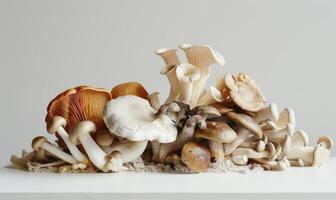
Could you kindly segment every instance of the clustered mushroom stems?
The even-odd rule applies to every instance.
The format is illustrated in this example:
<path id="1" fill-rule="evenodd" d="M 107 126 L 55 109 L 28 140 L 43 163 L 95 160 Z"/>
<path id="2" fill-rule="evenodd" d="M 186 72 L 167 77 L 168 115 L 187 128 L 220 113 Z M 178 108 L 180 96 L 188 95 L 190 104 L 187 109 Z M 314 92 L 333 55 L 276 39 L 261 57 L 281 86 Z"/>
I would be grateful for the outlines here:
<path id="1" fill-rule="evenodd" d="M 184 51 L 187 62 L 182 64 L 177 55 L 178 49 L 159 49 L 154 52 L 164 60 L 164 66 L 159 73 L 166 76 L 170 85 L 170 91 L 165 103 L 161 105 L 158 91 L 148 94 L 141 84 L 133 82 L 122 84 L 112 89 L 111 93 L 107 90 L 95 89 L 104 93 L 101 97 L 99 114 L 103 111 L 100 121 L 105 124 L 104 128 L 93 119 L 82 119 L 73 124 L 69 120 L 68 116 L 85 115 L 85 108 L 80 108 L 82 113 L 68 113 L 76 111 L 62 107 L 62 116 L 48 113 L 47 131 L 60 137 L 64 144 L 59 147 L 51 143 L 44 137 L 40 136 L 33 139 L 32 144 L 33 151 L 29 153 L 23 151 L 21 157 L 13 155 L 10 160 L 15 166 L 27 168 L 30 161 L 37 162 L 39 167 L 45 167 L 58 166 L 60 172 L 78 169 L 82 170 L 90 168 L 96 171 L 108 172 L 112 171 L 116 172 L 126 169 L 124 163 L 134 162 L 146 152 L 149 161 L 174 165 L 185 165 L 194 172 L 202 172 L 207 170 L 212 162 L 222 162 L 226 159 L 230 159 L 235 165 L 246 165 L 250 163 L 256 163 L 268 170 L 284 170 L 291 166 L 301 167 L 310 166 L 318 166 L 327 161 L 330 156 L 330 150 L 333 146 L 333 140 L 327 136 L 320 137 L 316 145 L 309 145 L 309 139 L 307 133 L 301 130 L 296 130 L 296 121 L 294 111 L 290 108 L 286 108 L 279 112 L 277 105 L 273 103 L 267 104 L 259 86 L 247 74 L 241 73 L 236 75 L 230 74 L 218 78 L 215 87 L 205 88 L 206 81 L 209 78 L 212 64 L 225 65 L 225 59 L 208 45 L 195 45 L 183 44 L 178 47 Z M 56 99 L 81 91 L 94 89 L 89 87 L 79 87 L 65 91 L 60 95 Z M 65 128 L 69 123 L 74 126 Z"/>

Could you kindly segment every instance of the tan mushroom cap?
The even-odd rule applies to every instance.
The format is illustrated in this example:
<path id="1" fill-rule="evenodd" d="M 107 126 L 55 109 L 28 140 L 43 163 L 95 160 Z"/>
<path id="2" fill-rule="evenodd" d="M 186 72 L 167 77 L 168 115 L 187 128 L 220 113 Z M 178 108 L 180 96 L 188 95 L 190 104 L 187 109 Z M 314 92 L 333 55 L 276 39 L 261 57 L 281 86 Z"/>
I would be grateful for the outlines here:
<path id="1" fill-rule="evenodd" d="M 237 75 L 227 74 L 225 77 L 225 85 L 229 88 L 230 92 L 230 96 L 237 106 L 238 106 L 244 110 L 253 112 L 257 112 L 265 107 L 265 99 L 259 87 L 247 74 L 241 73 Z"/>
<path id="2" fill-rule="evenodd" d="M 35 137 L 32 141 L 32 145 L 31 145 L 33 150 L 36 151 L 38 151 L 42 145 L 46 142 L 48 142 L 47 138 L 46 138 L 42 136 L 39 136 Z"/>
<path id="3" fill-rule="evenodd" d="M 317 143 L 323 146 L 327 149 L 329 149 L 333 148 L 333 141 L 331 137 L 327 136 L 321 136 L 318 141 Z"/>
<path id="4" fill-rule="evenodd" d="M 195 172 L 202 172 L 207 170 L 210 164 L 211 156 L 209 151 L 207 147 L 194 141 L 190 141 L 184 145 L 182 149 L 182 160 L 184 164 L 188 166 L 188 168 Z"/>
<path id="5" fill-rule="evenodd" d="M 195 135 L 196 138 L 200 138 L 217 141 L 221 143 L 230 143 L 234 141 L 237 137 L 237 135 L 235 131 L 229 126 L 225 123 L 221 122 L 207 122 L 207 128 L 202 130 L 203 129 L 198 129 L 195 134 Z"/>
<path id="6" fill-rule="evenodd" d="M 104 129 L 100 130 L 98 130 L 95 134 L 95 139 L 98 145 L 103 147 L 107 147 L 109 146 L 113 143 L 115 136 L 112 135 L 108 130 Z"/>
<path id="7" fill-rule="evenodd" d="M 49 104 L 47 110 L 46 122 L 48 127 L 51 125 L 53 117 L 58 116 L 63 117 L 67 122 L 64 128 L 68 132 L 74 128 L 79 122 L 86 121 L 93 121 L 96 125 L 98 130 L 101 129 L 107 129 L 103 120 L 103 112 L 106 102 L 112 99 L 110 91 L 104 89 L 87 86 L 80 86 L 73 88 L 69 89 L 63 92 L 54 98 Z M 66 148 L 66 146 L 63 142 L 62 138 L 56 133 L 56 137 L 58 138 L 58 143 L 61 147 Z"/>
<path id="8" fill-rule="evenodd" d="M 111 90 L 112 98 L 114 99 L 120 96 L 133 95 L 146 99 L 147 99 L 148 93 L 145 89 L 140 83 L 134 82 L 126 82 L 128 83 L 123 83 L 116 86 Z"/>
<path id="9" fill-rule="evenodd" d="M 239 125 L 240 125 L 251 132 L 254 135 L 260 138 L 261 139 L 263 135 L 263 133 L 259 125 L 249 116 L 244 114 L 240 114 L 232 112 L 230 112 L 225 115 L 229 118 L 229 119 L 233 121 Z"/>

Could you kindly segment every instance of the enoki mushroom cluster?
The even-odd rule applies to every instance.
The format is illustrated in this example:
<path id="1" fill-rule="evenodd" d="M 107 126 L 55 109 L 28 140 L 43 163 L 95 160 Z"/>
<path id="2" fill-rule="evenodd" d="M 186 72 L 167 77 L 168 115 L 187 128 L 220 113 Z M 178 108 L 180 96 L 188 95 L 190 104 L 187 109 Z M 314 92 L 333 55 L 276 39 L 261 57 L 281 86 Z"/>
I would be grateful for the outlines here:
<path id="1" fill-rule="evenodd" d="M 188 63 L 181 63 L 176 53 L 178 49 L 160 49 L 155 52 L 163 59 L 165 65 L 161 71 L 162 75 L 166 76 L 170 84 L 170 90 L 169 95 L 165 102 L 161 105 L 158 92 L 148 93 L 142 85 L 136 82 L 123 83 L 110 90 L 84 86 L 69 89 L 55 97 L 48 106 L 46 120 L 47 132 L 56 136 L 56 143 L 52 143 L 42 136 L 37 137 L 32 140 L 32 149 L 30 153 L 24 151 L 20 157 L 13 155 L 10 160 L 15 166 L 34 171 L 77 172 L 115 172 L 134 169 L 141 164 L 143 170 L 147 166 L 167 166 L 171 169 L 184 168 L 191 172 L 204 172 L 228 161 L 234 166 L 260 166 L 268 170 L 284 170 L 289 167 L 319 166 L 328 160 L 333 143 L 332 139 L 327 136 L 321 136 L 315 145 L 309 145 L 308 135 L 303 131 L 296 131 L 294 110 L 285 107 L 280 113 L 275 103 L 267 103 L 264 96 L 255 81 L 246 74 L 227 74 L 218 78 L 215 86 L 205 89 L 205 85 L 209 76 L 212 65 L 225 65 L 224 57 L 207 45 L 190 45 L 184 44 L 179 47 L 185 53 Z"/>

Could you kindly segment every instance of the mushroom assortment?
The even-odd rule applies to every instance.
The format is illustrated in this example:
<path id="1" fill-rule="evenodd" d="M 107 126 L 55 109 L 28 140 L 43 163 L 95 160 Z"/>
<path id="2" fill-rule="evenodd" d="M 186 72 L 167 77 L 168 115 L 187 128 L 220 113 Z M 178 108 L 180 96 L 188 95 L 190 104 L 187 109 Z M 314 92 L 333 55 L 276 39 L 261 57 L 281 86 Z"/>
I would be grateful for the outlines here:
<path id="1" fill-rule="evenodd" d="M 15 166 L 33 171 L 74 172 L 116 172 L 126 170 L 142 169 L 147 172 L 150 167 L 164 167 L 172 169 L 183 169 L 187 173 L 197 173 L 210 171 L 219 166 L 229 165 L 237 168 L 259 166 L 266 170 L 285 170 L 291 166 L 296 167 L 319 166 L 327 161 L 330 156 L 330 151 L 333 146 L 333 140 L 328 136 L 321 136 L 315 145 L 309 145 L 309 138 L 305 131 L 295 129 L 296 123 L 294 111 L 287 107 L 280 112 L 276 104 L 267 102 L 260 88 L 254 80 L 244 73 L 236 74 L 227 74 L 216 79 L 216 85 L 205 89 L 206 82 L 210 75 L 211 65 L 225 65 L 225 60 L 221 54 L 207 45 L 195 45 L 183 44 L 178 47 L 185 53 L 186 63 L 181 62 L 177 54 L 178 49 L 159 49 L 154 52 L 164 60 L 164 66 L 159 73 L 167 77 L 170 85 L 168 98 L 161 105 L 159 92 L 148 93 L 140 83 L 134 82 L 124 83 L 116 86 L 110 90 L 85 86 L 68 89 L 55 97 L 48 106 L 46 120 L 47 132 L 56 136 L 56 142 L 52 143 L 42 136 L 35 137 L 32 142 L 32 152 L 23 151 L 21 156 L 12 155 L 11 161 Z"/>

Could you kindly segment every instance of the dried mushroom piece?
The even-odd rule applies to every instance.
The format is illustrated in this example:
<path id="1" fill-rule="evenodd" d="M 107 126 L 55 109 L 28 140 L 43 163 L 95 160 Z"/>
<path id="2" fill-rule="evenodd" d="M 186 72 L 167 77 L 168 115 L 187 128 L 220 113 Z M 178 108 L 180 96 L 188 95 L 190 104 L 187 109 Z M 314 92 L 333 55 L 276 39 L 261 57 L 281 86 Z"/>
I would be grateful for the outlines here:
<path id="1" fill-rule="evenodd" d="M 46 122 L 48 127 L 50 126 L 54 117 L 57 116 L 63 117 L 66 121 L 66 126 L 63 128 L 68 132 L 74 128 L 79 122 L 86 121 L 90 121 L 94 122 L 98 130 L 106 128 L 103 119 L 103 112 L 105 105 L 107 101 L 111 100 L 111 96 L 110 91 L 103 89 L 86 86 L 81 86 L 69 89 L 63 92 L 54 98 L 49 104 L 47 110 Z M 58 143 L 61 147 L 66 148 L 66 146 L 63 141 L 61 137 L 56 133 L 58 139 Z"/>
<path id="2" fill-rule="evenodd" d="M 224 79 L 225 83 L 230 92 L 230 96 L 233 102 L 242 109 L 247 111 L 256 112 L 264 108 L 265 106 L 265 99 L 259 87 L 247 74 L 241 73 L 237 75 L 227 74 Z"/>

